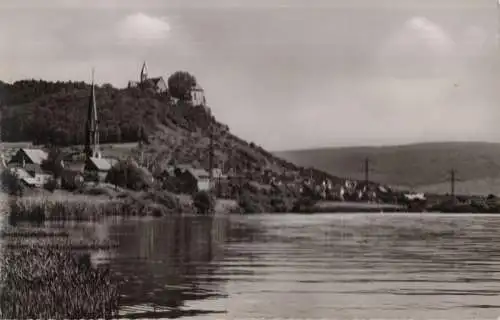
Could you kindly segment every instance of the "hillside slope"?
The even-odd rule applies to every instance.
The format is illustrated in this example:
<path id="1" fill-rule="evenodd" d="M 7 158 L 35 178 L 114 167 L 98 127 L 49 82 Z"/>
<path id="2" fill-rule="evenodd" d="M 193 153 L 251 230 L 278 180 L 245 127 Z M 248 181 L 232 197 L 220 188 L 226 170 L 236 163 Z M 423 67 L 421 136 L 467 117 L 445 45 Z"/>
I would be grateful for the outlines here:
<path id="1" fill-rule="evenodd" d="M 337 176 L 364 179 L 364 158 L 369 157 L 370 179 L 385 184 L 413 188 L 417 190 L 445 193 L 450 191 L 450 171 L 453 167 L 457 172 L 457 192 L 468 194 L 475 193 L 484 194 L 489 193 L 500 194 L 500 144 L 480 142 L 443 142 L 439 143 L 425 143 L 399 146 L 331 148 L 274 152 L 277 156 L 282 157 L 299 165 L 316 167 Z"/>
<path id="2" fill-rule="evenodd" d="M 168 95 L 160 95 L 151 90 L 142 90 L 137 88 L 119 89 L 107 85 L 96 88 L 96 99 L 101 143 L 116 143 L 144 141 L 144 147 L 135 154 L 151 169 L 172 162 L 197 165 L 205 168 L 209 167 L 208 149 L 210 132 L 214 131 L 214 165 L 256 177 L 262 175 L 262 169 L 267 169 L 279 175 L 305 176 L 309 177 L 311 173 L 268 152 L 255 144 L 247 142 L 233 135 L 227 126 L 217 122 L 210 109 L 202 106 L 194 106 L 182 101 L 173 102 Z M 60 82 L 54 83 L 43 81 L 27 80 L 9 84 L 3 83 L 1 87 L 2 111 L 1 128 L 2 140 L 11 142 L 30 141 L 40 145 L 51 144 L 62 146 L 79 145 L 84 143 L 84 129 L 90 89 L 88 84 L 77 82 Z M 332 179 L 336 182 L 336 178 L 315 170 L 313 175 Z"/>

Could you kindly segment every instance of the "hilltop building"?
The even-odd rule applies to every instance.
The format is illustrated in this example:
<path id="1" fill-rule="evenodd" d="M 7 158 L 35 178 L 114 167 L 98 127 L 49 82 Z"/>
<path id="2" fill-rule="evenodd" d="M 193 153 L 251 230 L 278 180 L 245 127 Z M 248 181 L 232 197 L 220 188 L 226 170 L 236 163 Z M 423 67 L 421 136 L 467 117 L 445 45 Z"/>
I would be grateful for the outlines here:
<path id="1" fill-rule="evenodd" d="M 141 70 L 140 77 L 138 82 L 133 81 L 129 81 L 128 86 L 130 88 L 137 88 L 146 89 L 151 88 L 160 94 L 165 94 L 168 90 L 168 86 L 163 77 L 148 78 L 148 71 L 147 67 L 146 62 L 144 62 Z"/>
<path id="2" fill-rule="evenodd" d="M 204 91 L 202 87 L 198 84 L 196 84 L 196 86 L 192 88 L 191 89 L 191 103 L 195 106 L 205 106 L 206 104 L 206 100 Z"/>

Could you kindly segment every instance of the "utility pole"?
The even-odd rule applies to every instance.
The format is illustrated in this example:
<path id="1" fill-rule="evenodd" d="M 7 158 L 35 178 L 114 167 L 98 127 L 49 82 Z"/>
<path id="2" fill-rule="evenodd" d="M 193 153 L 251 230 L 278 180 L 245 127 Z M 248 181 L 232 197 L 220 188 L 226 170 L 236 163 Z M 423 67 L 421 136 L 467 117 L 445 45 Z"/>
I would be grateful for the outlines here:
<path id="1" fill-rule="evenodd" d="M 366 157 L 364 163 L 364 169 L 365 179 L 365 183 L 366 187 L 368 185 L 369 177 L 369 159 L 370 158 Z"/>
<path id="2" fill-rule="evenodd" d="M 455 200 L 455 190 L 456 174 L 456 170 L 454 169 L 453 168 L 450 172 L 450 176 L 451 190 L 451 195 L 454 202 Z"/>
<path id="3" fill-rule="evenodd" d="M 210 188 L 212 188 L 213 184 L 213 165 L 214 149 L 214 145 L 213 138 L 214 140 L 213 126 L 214 128 L 213 124 L 210 124 L 209 135 L 209 140 L 210 138 L 209 145 L 209 178 Z"/>
<path id="4" fill-rule="evenodd" d="M 224 170 L 223 165 L 220 165 L 220 172 L 218 172 L 217 183 L 217 197 L 220 198 L 221 198 L 222 193 L 221 180 L 222 177 L 220 176 L 223 174 Z"/>

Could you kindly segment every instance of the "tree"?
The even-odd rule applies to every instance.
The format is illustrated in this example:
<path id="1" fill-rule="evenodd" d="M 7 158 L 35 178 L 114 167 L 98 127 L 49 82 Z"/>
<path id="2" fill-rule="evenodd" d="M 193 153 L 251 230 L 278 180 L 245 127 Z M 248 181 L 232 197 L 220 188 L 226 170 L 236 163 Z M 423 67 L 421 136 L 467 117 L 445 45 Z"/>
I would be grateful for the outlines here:
<path id="1" fill-rule="evenodd" d="M 19 196 L 22 195 L 23 191 L 23 187 L 19 179 L 15 174 L 8 170 L 3 170 L 0 174 L 0 186 L 2 191 L 7 193 L 11 195 Z"/>
<path id="2" fill-rule="evenodd" d="M 191 89 L 197 85 L 197 82 L 195 77 L 189 73 L 184 71 L 177 71 L 171 75 L 168 79 L 168 84 L 169 92 L 172 97 L 180 99 L 185 101 L 190 99 Z"/>
<path id="3" fill-rule="evenodd" d="M 55 179 L 60 178 L 64 169 L 62 164 L 63 156 L 61 149 L 57 148 L 51 148 L 48 154 L 48 158 L 41 163 L 41 168 L 46 171 L 51 172 L 54 176 Z"/>
<path id="4" fill-rule="evenodd" d="M 198 213 L 205 214 L 213 213 L 215 208 L 215 201 L 216 201 L 212 194 L 208 192 L 204 191 L 200 191 L 193 195 L 193 203 L 198 212 Z"/>
<path id="5" fill-rule="evenodd" d="M 152 186 L 153 181 L 152 176 L 146 169 L 140 167 L 132 161 L 120 161 L 115 165 L 111 168 L 106 177 L 106 182 L 122 187 L 134 190 L 145 190 Z"/>

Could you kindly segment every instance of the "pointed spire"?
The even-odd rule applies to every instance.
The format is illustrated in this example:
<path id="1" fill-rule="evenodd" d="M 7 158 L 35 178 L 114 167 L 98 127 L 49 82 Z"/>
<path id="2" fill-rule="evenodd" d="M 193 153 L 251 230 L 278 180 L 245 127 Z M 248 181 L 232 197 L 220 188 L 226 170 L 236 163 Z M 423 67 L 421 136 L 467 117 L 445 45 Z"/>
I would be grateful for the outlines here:
<path id="1" fill-rule="evenodd" d="M 98 153 L 98 149 L 99 141 L 98 128 L 97 109 L 96 105 L 95 92 L 94 75 L 95 71 L 92 67 L 92 75 L 91 90 L 89 99 L 89 103 L 87 113 L 86 134 L 86 138 L 85 153 L 87 157 L 95 157 Z"/>
<path id="2" fill-rule="evenodd" d="M 140 77 L 140 81 L 141 83 L 146 81 L 148 77 L 148 72 L 147 68 L 146 61 L 144 61 L 143 64 L 141 71 Z"/>

